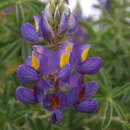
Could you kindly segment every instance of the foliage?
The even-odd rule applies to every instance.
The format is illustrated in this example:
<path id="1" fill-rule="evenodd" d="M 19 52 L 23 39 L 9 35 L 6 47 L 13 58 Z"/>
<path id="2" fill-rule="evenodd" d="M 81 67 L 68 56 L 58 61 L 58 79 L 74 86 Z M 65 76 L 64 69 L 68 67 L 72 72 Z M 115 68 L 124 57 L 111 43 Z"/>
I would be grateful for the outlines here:
<path id="1" fill-rule="evenodd" d="M 129 19 L 130 13 L 128 9 L 130 3 L 125 0 L 112 0 L 112 7 L 109 9 L 98 7 L 103 11 L 102 15 L 100 19 L 95 21 L 86 21 L 84 20 L 80 22 L 81 24 L 86 30 L 90 37 L 89 42 L 92 46 L 93 51 L 89 53 L 92 55 L 98 54 L 103 58 L 104 62 L 104 69 L 99 73 L 96 76 L 86 77 L 86 81 L 93 80 L 97 80 L 99 84 L 100 88 L 98 93 L 96 96 L 100 103 L 100 109 L 98 113 L 91 115 L 82 114 L 75 112 L 75 109 L 65 112 L 65 117 L 63 122 L 59 125 L 53 125 L 49 122 L 48 117 L 48 112 L 42 110 L 39 106 L 25 105 L 20 105 L 15 99 L 15 88 L 20 84 L 16 77 L 15 73 L 18 65 L 25 62 L 25 60 L 30 54 L 31 49 L 31 45 L 26 43 L 22 38 L 20 32 L 20 28 L 22 24 L 26 21 L 33 22 L 33 16 L 40 15 L 45 5 L 45 4 L 37 0 L 5 0 L 0 2 L 0 60 L 0 75 L 1 73 L 0 80 L 0 130 L 42 130 L 46 129 L 51 130 L 65 130 L 63 129 L 72 130 L 116 130 L 114 129 L 123 130 L 130 130 L 130 123 L 129 125 L 130 118 L 130 109 L 129 111 L 130 103 L 130 62 L 130 53 L 129 55 L 130 46 L 129 42 L 130 38 L 130 33 L 129 29 L 130 23 Z M 17 9 L 12 12 L 7 14 L 4 10 L 10 7 L 14 7 Z"/>

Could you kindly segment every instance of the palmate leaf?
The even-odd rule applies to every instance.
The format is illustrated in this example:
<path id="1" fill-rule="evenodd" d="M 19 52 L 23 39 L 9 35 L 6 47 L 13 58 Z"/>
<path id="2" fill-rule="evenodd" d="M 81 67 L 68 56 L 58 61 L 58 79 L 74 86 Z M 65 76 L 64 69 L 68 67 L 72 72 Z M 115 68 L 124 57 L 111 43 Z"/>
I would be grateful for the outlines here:
<path id="1" fill-rule="evenodd" d="M 15 36 L 19 34 L 15 27 L 14 26 L 7 23 L 6 23 L 4 24 L 3 25 L 3 26 L 6 30 L 12 34 L 16 35 Z"/>
<path id="2" fill-rule="evenodd" d="M 14 6 L 15 6 L 15 1 L 11 0 L 3 0 L 5 1 L 0 1 L 0 10 L 2 10 L 6 8 L 8 8 Z"/>
<path id="3" fill-rule="evenodd" d="M 4 48 L 5 47 L 6 47 L 11 44 L 15 41 L 15 39 L 11 39 L 9 40 L 8 40 L 4 42 L 0 42 L 0 50 Z"/>
<path id="4" fill-rule="evenodd" d="M 13 43 L 7 46 L 6 51 L 4 51 L 4 53 L 1 58 L 1 62 L 2 61 L 0 64 L 5 64 L 3 63 L 8 62 L 8 60 L 18 53 L 20 49 L 22 44 L 20 44 L 20 40 L 15 40 Z M 4 47 L 4 49 L 5 49 L 5 48 Z"/>
<path id="5" fill-rule="evenodd" d="M 108 128 L 112 120 L 113 112 L 113 107 L 110 102 L 107 101 L 105 104 L 104 112 L 103 115 L 103 119 L 101 124 L 101 128 L 104 129 Z"/>

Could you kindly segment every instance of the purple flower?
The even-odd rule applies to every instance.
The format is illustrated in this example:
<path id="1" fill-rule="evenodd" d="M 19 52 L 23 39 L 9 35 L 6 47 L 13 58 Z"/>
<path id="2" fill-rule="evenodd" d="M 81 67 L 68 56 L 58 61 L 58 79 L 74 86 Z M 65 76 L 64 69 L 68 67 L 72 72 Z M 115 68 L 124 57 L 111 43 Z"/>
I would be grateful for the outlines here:
<path id="1" fill-rule="evenodd" d="M 34 26 L 28 23 L 24 24 L 23 24 L 21 28 L 22 37 L 27 41 L 31 43 L 39 42 L 40 40 L 38 32 L 36 32 L 36 30 Z"/>
<path id="2" fill-rule="evenodd" d="M 21 33 L 23 38 L 27 41 L 31 43 L 41 42 L 43 39 L 42 35 L 41 34 L 41 29 L 40 25 L 41 17 L 37 16 L 34 16 L 35 26 L 31 25 L 33 24 L 27 23 L 23 24 L 21 28 Z"/>
<path id="3" fill-rule="evenodd" d="M 97 99 L 92 99 L 88 97 L 93 96 L 96 94 L 96 93 L 98 89 L 98 84 L 94 81 L 90 82 L 86 84 L 83 84 L 79 87 L 72 88 L 68 94 L 68 101 L 67 99 L 69 106 L 71 106 L 75 105 L 76 109 L 81 112 L 90 113 L 96 112 L 98 108 L 98 104 L 96 100 Z"/>
<path id="4" fill-rule="evenodd" d="M 51 116 L 51 122 L 55 124 L 61 123 L 60 122 L 62 119 L 62 112 L 59 110 L 54 110 L 54 111 Z"/>
<path id="5" fill-rule="evenodd" d="M 72 13 L 70 16 L 69 24 L 68 29 L 68 34 L 70 34 L 76 31 L 78 23 L 78 17 L 76 13 Z"/>
<path id="6" fill-rule="evenodd" d="M 38 102 L 38 101 L 35 95 L 34 94 L 33 90 L 25 87 L 18 87 L 16 90 L 16 99 L 20 101 L 21 103 L 26 104 L 37 104 Z"/>
<path id="7" fill-rule="evenodd" d="M 47 18 L 49 22 L 52 18 L 52 15 L 51 15 L 49 6 L 46 6 L 43 12 L 43 16 L 47 17 Z"/>
<path id="8" fill-rule="evenodd" d="M 79 73 L 83 74 L 87 74 L 91 75 L 94 74 L 100 70 L 103 66 L 103 62 L 101 58 L 97 56 L 98 57 L 87 58 L 87 60 L 83 63 L 80 65 L 79 66 L 77 69 Z"/>
<path id="9" fill-rule="evenodd" d="M 49 88 L 50 87 L 47 81 L 43 80 L 38 80 L 40 81 L 37 81 L 34 85 L 32 89 L 25 87 L 18 87 L 16 90 L 16 99 L 20 101 L 21 103 L 26 104 L 36 104 L 40 102 L 43 102 L 44 97 L 45 93 Z"/>
<path id="10" fill-rule="evenodd" d="M 50 25 L 48 20 L 47 17 L 43 16 L 41 20 L 40 25 L 42 32 L 43 36 L 45 39 L 49 39 L 54 37 L 54 33 L 52 29 L 51 25 Z"/>
<path id="11" fill-rule="evenodd" d="M 97 112 L 97 110 L 99 106 L 99 105 L 96 99 L 88 99 L 84 101 L 77 105 L 76 104 L 76 108 L 79 112 L 88 113 L 93 113 Z"/>
<path id="12" fill-rule="evenodd" d="M 59 33 L 61 33 L 65 31 L 66 31 L 68 24 L 68 17 L 67 13 L 63 12 L 65 13 L 62 13 L 61 21 L 59 27 Z"/>
<path id="13" fill-rule="evenodd" d="M 60 70 L 59 74 L 59 78 L 61 78 L 63 80 L 67 80 L 72 72 L 72 68 L 70 64 L 66 65 L 63 69 Z"/>
<path id="14" fill-rule="evenodd" d="M 18 68 L 17 72 L 17 76 L 21 82 L 29 84 L 36 82 L 40 79 L 40 75 L 36 72 L 34 68 L 28 65 L 20 65 Z"/>
<path id="15" fill-rule="evenodd" d="M 50 85 L 48 81 L 46 80 L 40 79 L 42 80 L 40 80 L 37 82 L 35 84 L 34 89 L 33 87 L 34 93 L 38 101 L 39 102 L 43 102 L 44 97 L 46 92 L 50 87 Z"/>
<path id="16" fill-rule="evenodd" d="M 33 88 L 32 89 L 24 87 L 18 87 L 16 90 L 16 97 L 21 103 L 26 104 L 33 104 L 42 103 L 43 107 L 49 111 L 53 111 L 50 118 L 51 118 L 52 123 L 57 124 L 58 122 L 59 124 L 62 119 L 62 110 L 67 109 L 74 106 L 78 111 L 85 113 L 93 113 L 97 111 L 99 106 L 97 101 L 94 98 L 90 97 L 95 95 L 98 89 L 98 84 L 94 81 L 87 83 L 86 84 L 84 79 L 86 74 L 94 74 L 99 71 L 102 66 L 103 66 L 103 62 L 101 58 L 100 57 L 96 57 L 88 58 L 88 53 L 91 46 L 88 44 L 75 44 L 71 42 L 66 42 L 68 43 L 65 43 L 60 47 L 58 51 L 51 51 L 48 49 L 40 45 L 34 45 L 33 47 L 32 56 L 29 56 L 27 60 L 25 65 L 20 65 L 17 71 L 17 75 L 20 81 L 27 84 L 32 84 Z M 67 88 L 67 94 L 66 94 L 61 90 L 66 90 Z"/>
<path id="17" fill-rule="evenodd" d="M 83 82 L 84 76 L 79 73 L 75 72 L 73 73 L 71 73 L 69 77 L 67 82 L 68 82 L 69 89 L 70 88 L 72 88 L 80 86 Z"/>
<path id="18" fill-rule="evenodd" d="M 72 52 L 73 49 L 75 44 L 72 42 L 65 42 L 61 47 L 60 45 L 60 49 L 67 50 L 65 51 Z"/>
<path id="19" fill-rule="evenodd" d="M 32 64 L 32 56 L 28 56 L 26 60 L 26 64 L 31 66 Z"/>
<path id="20" fill-rule="evenodd" d="M 57 92 L 55 93 L 54 93 L 46 95 L 46 96 L 43 101 L 44 107 L 48 110 L 53 110 L 58 109 L 62 110 L 66 108 L 67 106 L 67 99 L 66 95 L 62 92 Z"/>
<path id="21" fill-rule="evenodd" d="M 62 69 L 67 65 L 69 64 L 70 56 L 70 52 L 64 49 L 62 49 L 56 52 L 56 58 L 57 56 L 56 60 L 58 65 L 60 69 Z"/>
<path id="22" fill-rule="evenodd" d="M 17 71 L 17 75 L 19 79 L 21 82 L 29 84 L 34 83 L 41 79 L 43 75 L 44 76 L 46 76 L 49 72 L 51 73 L 53 68 L 53 64 L 51 69 L 48 67 L 50 67 L 49 65 L 53 63 L 51 62 L 50 64 L 51 59 L 47 58 L 52 55 L 50 51 L 49 53 L 49 49 L 48 51 L 47 49 L 40 46 L 33 46 L 32 56 L 30 57 L 28 57 L 27 61 L 27 65 L 20 65 Z"/>
<path id="23" fill-rule="evenodd" d="M 89 44 L 76 44 L 72 52 L 70 59 L 70 65 L 71 63 L 74 67 L 75 64 L 75 68 L 78 64 L 79 65 L 85 61 L 87 59 L 89 51 L 91 47 Z"/>

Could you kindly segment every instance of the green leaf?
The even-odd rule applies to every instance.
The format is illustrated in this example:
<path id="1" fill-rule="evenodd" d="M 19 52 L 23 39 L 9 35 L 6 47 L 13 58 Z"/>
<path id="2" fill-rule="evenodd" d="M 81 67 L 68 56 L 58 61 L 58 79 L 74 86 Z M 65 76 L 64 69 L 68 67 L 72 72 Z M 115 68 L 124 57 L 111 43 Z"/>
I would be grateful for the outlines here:
<path id="1" fill-rule="evenodd" d="M 115 98 L 119 97 L 120 96 L 129 92 L 130 92 L 130 83 L 127 83 L 121 87 L 117 87 L 112 90 L 112 97 Z"/>
<path id="2" fill-rule="evenodd" d="M 108 128 L 112 120 L 113 112 L 113 107 L 110 102 L 106 102 L 105 107 L 105 109 L 102 122 L 101 125 L 102 129 L 104 129 Z"/>
<path id="3" fill-rule="evenodd" d="M 31 56 L 31 52 L 32 48 L 31 50 L 31 45 L 27 43 L 23 43 L 22 48 L 22 57 L 25 62 L 28 56 Z"/>
<path id="4" fill-rule="evenodd" d="M 15 2 L 13 1 L 4 1 L 2 2 L 1 0 L 0 6 L 0 10 L 4 10 L 3 9 L 11 7 L 15 5 Z"/>
<path id="5" fill-rule="evenodd" d="M 18 27 L 22 27 L 21 26 L 24 22 L 24 10 L 22 6 L 23 5 L 18 5 L 20 4 L 16 5 L 16 20 Z"/>
<path id="6" fill-rule="evenodd" d="M 103 84 L 107 89 L 107 90 L 111 91 L 112 89 L 112 85 L 109 75 L 102 69 L 100 72 L 100 76 Z"/>
<path id="7" fill-rule="evenodd" d="M 123 108 L 116 102 L 113 102 L 112 104 L 114 109 L 116 113 L 120 118 L 121 119 L 124 121 L 127 121 L 127 117 L 124 112 Z"/>
<path id="8" fill-rule="evenodd" d="M 84 26 L 86 30 L 91 36 L 96 37 L 96 33 L 94 29 L 93 30 L 93 26 L 89 23 L 85 21 L 81 21 L 80 23 L 82 23 L 80 24 Z"/>
<path id="9" fill-rule="evenodd" d="M 11 58 L 18 52 L 21 47 L 21 44 L 18 42 L 21 40 L 17 40 L 15 41 L 10 45 L 6 47 L 8 48 L 4 50 L 7 50 L 3 52 L 6 52 L 2 55 L 1 59 L 2 63 L 0 64 L 3 64 L 9 60 Z"/>
<path id="10" fill-rule="evenodd" d="M 6 29 L 8 30 L 6 31 L 9 31 L 13 34 L 17 35 L 18 33 L 15 28 L 15 27 L 7 23 L 6 23 L 2 25 L 4 26 L 3 27 Z"/>
<path id="11" fill-rule="evenodd" d="M 9 45 L 13 44 L 15 40 L 16 39 L 12 39 L 10 40 L 9 40 L 5 42 L 0 42 L 0 49 L 1 49 L 8 46 Z"/>

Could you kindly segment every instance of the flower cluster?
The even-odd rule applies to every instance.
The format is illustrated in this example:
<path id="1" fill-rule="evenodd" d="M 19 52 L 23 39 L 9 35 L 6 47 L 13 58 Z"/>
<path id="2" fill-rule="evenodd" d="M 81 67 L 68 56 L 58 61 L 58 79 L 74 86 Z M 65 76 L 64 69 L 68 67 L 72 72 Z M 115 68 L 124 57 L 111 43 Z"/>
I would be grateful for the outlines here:
<path id="1" fill-rule="evenodd" d="M 90 75 L 94 74 L 99 71 L 102 66 L 103 66 L 103 62 L 101 58 L 100 57 L 96 57 L 88 58 L 88 53 L 90 48 L 90 44 L 75 44 L 68 42 L 69 43 L 64 43 L 57 51 L 53 51 L 49 50 L 43 46 L 39 45 L 34 45 L 33 47 L 32 56 L 28 57 L 27 62 L 27 63 L 18 67 L 17 74 L 18 77 L 21 82 L 27 84 L 32 84 L 34 88 L 29 88 L 21 86 L 16 89 L 16 97 L 21 103 L 26 104 L 33 104 L 42 103 L 44 108 L 53 112 L 51 116 L 51 119 L 53 123 L 58 123 L 62 120 L 62 115 L 61 110 L 67 109 L 73 106 L 79 111 L 82 112 L 87 113 L 91 113 L 96 112 L 98 108 L 98 104 L 95 98 L 91 98 L 91 96 L 95 95 L 98 89 L 98 85 L 96 81 L 88 82 L 90 83 L 85 83 L 85 75 Z"/>
<path id="2" fill-rule="evenodd" d="M 78 18 L 76 14 L 77 13 L 71 13 L 69 9 L 66 4 L 63 4 L 62 0 L 58 2 L 56 1 L 58 0 L 51 1 L 45 8 L 41 17 L 39 16 L 34 16 L 35 26 L 31 25 L 33 24 L 27 23 L 23 24 L 22 28 L 21 29 L 22 35 L 25 40 L 31 43 L 36 43 L 45 41 L 50 43 L 54 45 L 54 44 L 61 43 L 65 42 L 70 36 L 73 32 L 75 32 L 78 22 Z"/>
<path id="3" fill-rule="evenodd" d="M 59 123 L 62 119 L 62 110 L 67 109 L 71 107 L 75 107 L 79 111 L 85 113 L 93 113 L 97 111 L 99 106 L 97 100 L 94 98 L 92 98 L 96 93 L 98 89 L 98 85 L 96 81 L 85 83 L 85 75 L 92 75 L 99 71 L 103 65 L 103 62 L 101 58 L 97 56 L 97 57 L 88 58 L 88 54 L 91 47 L 89 44 L 83 44 L 75 43 L 67 41 L 59 45 L 59 43 L 64 41 L 63 39 L 75 31 L 77 26 L 77 19 L 75 14 L 68 11 L 63 5 L 65 5 L 59 2 L 63 0 L 52 0 L 49 4 L 45 9 L 42 17 L 36 16 L 34 17 L 36 25 L 35 27 L 28 23 L 24 24 L 21 29 L 22 35 L 24 39 L 32 43 L 37 42 L 44 40 L 48 42 L 52 49 L 45 47 L 41 45 L 33 45 L 32 50 L 32 55 L 27 58 L 26 64 L 20 65 L 17 71 L 17 76 L 20 81 L 25 84 L 30 84 L 34 87 L 30 88 L 21 86 L 16 89 L 16 97 L 21 103 L 26 104 L 36 104 L 40 103 L 46 110 L 52 111 L 51 115 L 51 119 L 52 123 Z"/>

